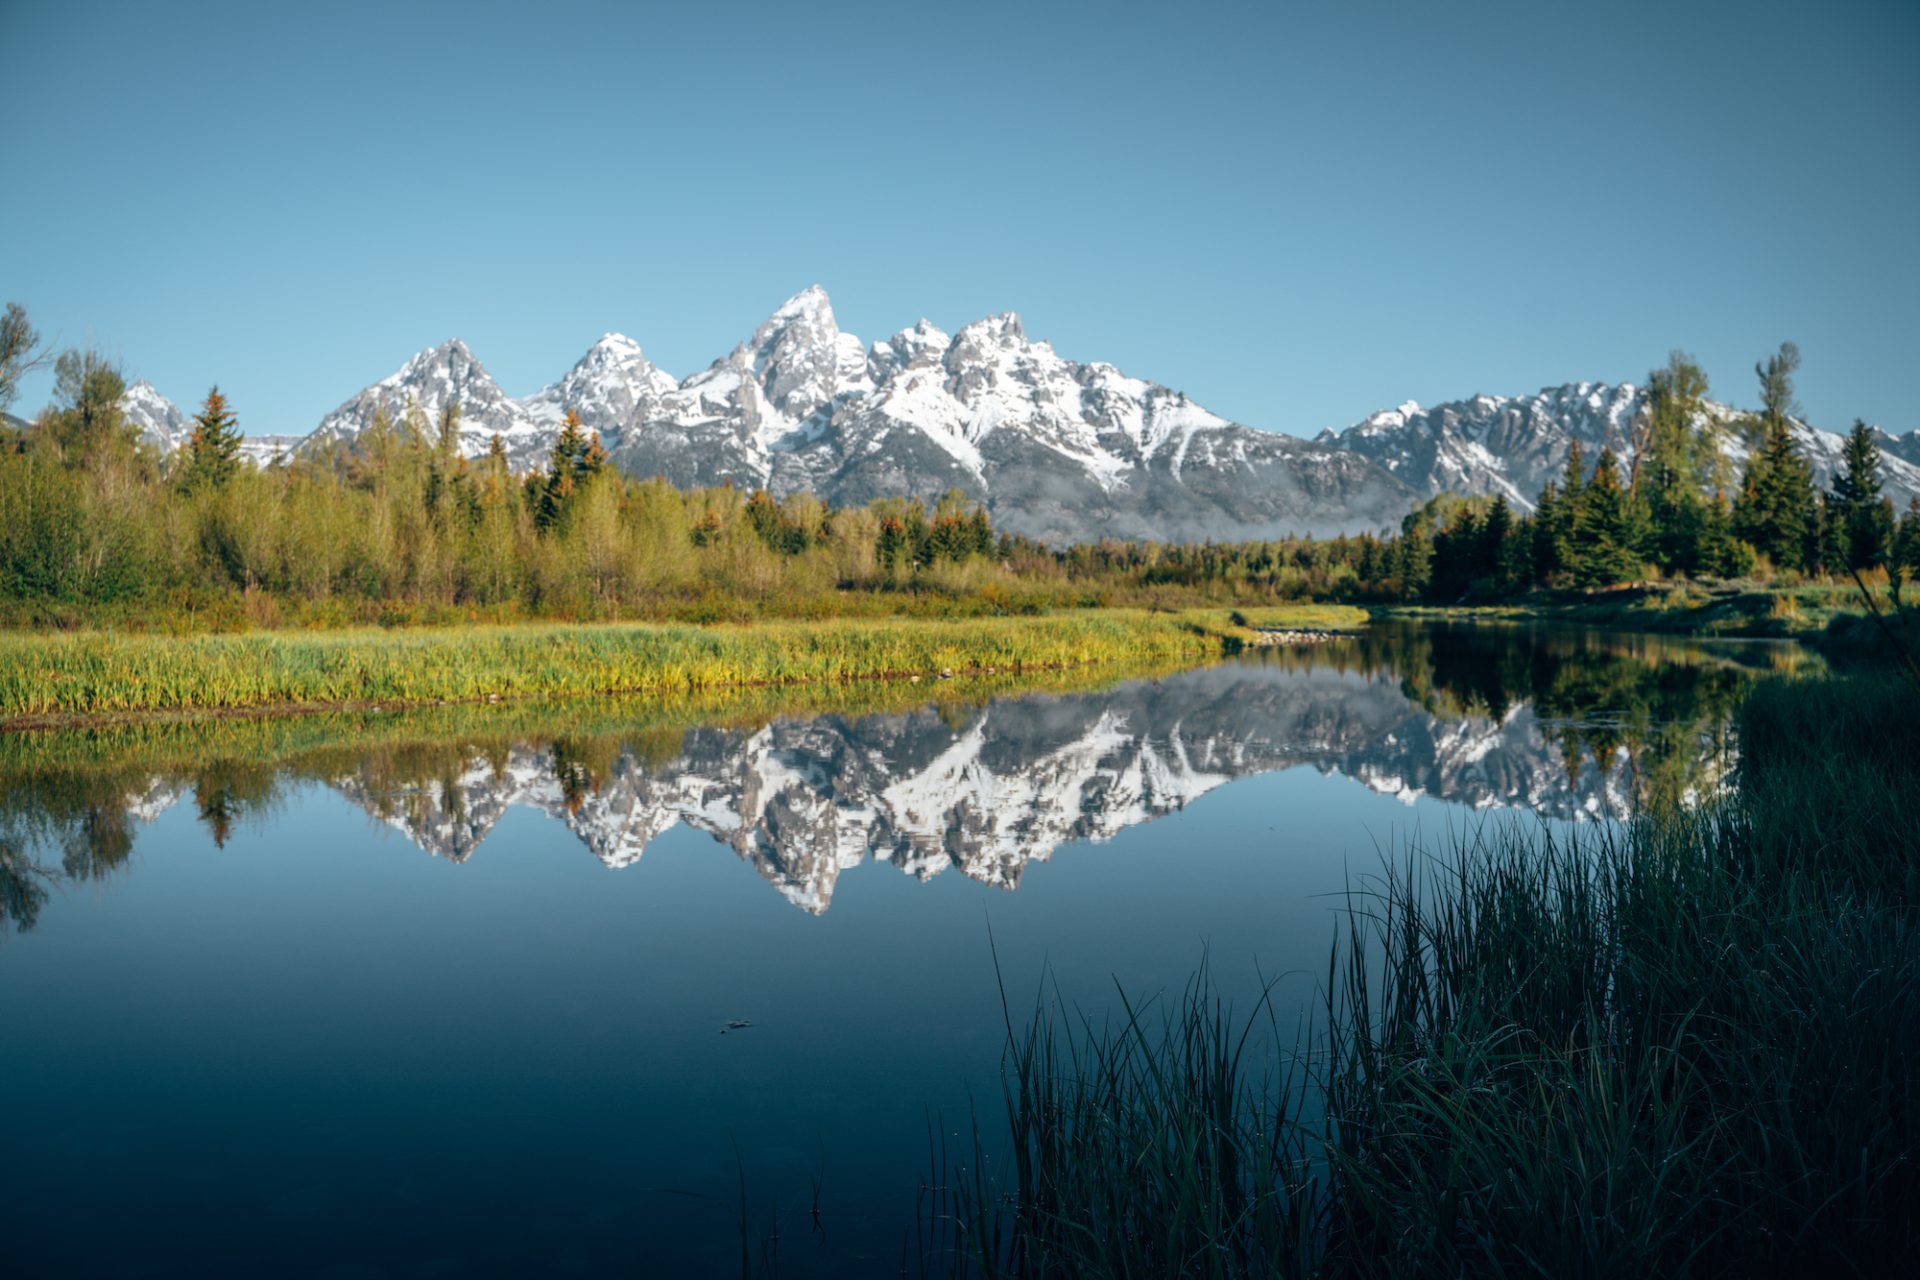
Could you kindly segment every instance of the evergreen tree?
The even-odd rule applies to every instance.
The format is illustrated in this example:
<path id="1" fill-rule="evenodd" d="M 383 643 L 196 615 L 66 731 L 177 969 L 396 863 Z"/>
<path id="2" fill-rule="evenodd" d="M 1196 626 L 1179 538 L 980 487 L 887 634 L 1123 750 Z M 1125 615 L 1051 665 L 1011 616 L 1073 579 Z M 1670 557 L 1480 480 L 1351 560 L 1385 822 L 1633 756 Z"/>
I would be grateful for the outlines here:
<path id="1" fill-rule="evenodd" d="M 897 515 L 889 514 L 882 518 L 876 541 L 876 558 L 881 568 L 891 574 L 909 553 L 908 538 L 905 524 Z"/>
<path id="2" fill-rule="evenodd" d="M 607 456 L 597 433 L 585 431 L 576 411 L 570 409 L 550 456 L 550 465 L 537 501 L 535 514 L 536 526 L 543 530 L 551 529 L 560 522 L 570 500 L 579 488 L 603 469 Z"/>
<path id="3" fill-rule="evenodd" d="M 194 418 L 195 426 L 188 442 L 181 477 L 181 486 L 187 490 L 224 488 L 238 467 L 241 437 L 236 417 L 216 384 L 209 392 L 199 412 Z"/>
<path id="4" fill-rule="evenodd" d="M 438 426 L 437 445 L 441 458 L 450 460 L 459 454 L 459 429 L 464 410 L 458 398 L 450 398 L 441 410 Z"/>
<path id="5" fill-rule="evenodd" d="M 1394 569 L 1401 588 L 1400 594 L 1403 599 L 1417 599 L 1426 593 L 1431 582 L 1434 546 L 1425 522 L 1412 522 L 1397 543 Z"/>
<path id="6" fill-rule="evenodd" d="M 1499 548 L 1498 575 L 1500 590 L 1507 592 L 1525 591 L 1535 582 L 1535 549 L 1537 541 L 1537 518 L 1523 518 L 1517 521 Z"/>
<path id="7" fill-rule="evenodd" d="M 1749 460 L 1739 499 L 1734 508 L 1734 532 L 1780 569 L 1799 570 L 1815 567 L 1818 559 L 1819 515 L 1810 465 L 1794 450 L 1791 433 L 1793 402 L 1792 376 L 1799 366 L 1799 353 L 1793 343 L 1783 343 L 1778 353 L 1755 366 L 1761 385 L 1762 412 L 1758 419 L 1760 446 Z"/>
<path id="8" fill-rule="evenodd" d="M 1532 538 L 1529 553 L 1531 581 L 1544 584 L 1552 581 L 1565 565 L 1561 553 L 1566 549 L 1563 534 L 1564 514 L 1557 485 L 1549 479 L 1542 488 L 1531 525 Z"/>
<path id="9" fill-rule="evenodd" d="M 1645 549 L 1665 572 L 1690 573 L 1698 566 L 1704 486 L 1716 479 L 1726 460 L 1716 441 L 1703 434 L 1696 425 L 1710 420 L 1703 407 L 1709 390 L 1706 375 L 1696 361 L 1684 352 L 1674 351 L 1666 367 L 1650 373 L 1646 424 L 1634 462 L 1633 495 L 1649 526 Z"/>
<path id="10" fill-rule="evenodd" d="M 1536 560 L 1541 581 L 1553 582 L 1572 572 L 1576 562 L 1575 531 L 1582 518 L 1587 484 L 1583 449 L 1577 438 L 1571 444 L 1561 486 L 1554 494 L 1551 504 L 1546 503 L 1546 489 L 1537 515 Z"/>
<path id="11" fill-rule="evenodd" d="M 1760 450 L 1750 458 L 1741 496 L 1734 509 L 1734 533 L 1770 559 L 1777 569 L 1799 570 L 1812 567 L 1808 544 L 1817 545 L 1819 525 L 1810 465 L 1794 449 L 1789 431 L 1783 424 L 1769 427 Z"/>
<path id="12" fill-rule="evenodd" d="M 1590 588 L 1626 581 L 1636 576 L 1640 565 L 1631 506 L 1631 497 L 1621 484 L 1616 460 L 1611 448 L 1603 448 L 1590 483 L 1583 492 L 1573 535 L 1575 554 L 1571 568 L 1575 584 Z"/>
<path id="13" fill-rule="evenodd" d="M 1503 593 L 1514 586 L 1507 573 L 1507 546 L 1513 541 L 1514 523 L 1511 510 L 1503 496 L 1496 496 L 1488 511 L 1477 556 L 1477 576 L 1484 578 L 1494 591 Z"/>
<path id="14" fill-rule="evenodd" d="M 1701 530 L 1698 548 L 1698 571 L 1715 577 L 1740 577 L 1752 571 L 1755 555 L 1752 547 L 1735 536 L 1732 509 L 1724 493 L 1716 492 L 1703 506 L 1701 513 Z"/>
<path id="15" fill-rule="evenodd" d="M 1894 523 L 1892 504 L 1881 497 L 1881 456 L 1871 428 L 1857 419 L 1843 449 L 1843 467 L 1835 477 L 1830 504 L 1831 539 L 1840 558 L 1828 560 L 1831 569 L 1865 568 L 1885 563 L 1893 547 Z"/>
<path id="16" fill-rule="evenodd" d="M 1893 568 L 1904 569 L 1909 575 L 1920 576 L 1920 495 L 1910 499 L 1908 510 L 1899 522 L 1894 544 Z"/>
<path id="17" fill-rule="evenodd" d="M 1791 342 L 1783 342 L 1776 354 L 1756 363 L 1755 371 L 1760 383 L 1762 409 L 1760 417 L 1761 428 L 1770 432 L 1776 427 L 1785 427 L 1797 408 L 1794 396 L 1793 377 L 1802 362 L 1797 345 Z"/>

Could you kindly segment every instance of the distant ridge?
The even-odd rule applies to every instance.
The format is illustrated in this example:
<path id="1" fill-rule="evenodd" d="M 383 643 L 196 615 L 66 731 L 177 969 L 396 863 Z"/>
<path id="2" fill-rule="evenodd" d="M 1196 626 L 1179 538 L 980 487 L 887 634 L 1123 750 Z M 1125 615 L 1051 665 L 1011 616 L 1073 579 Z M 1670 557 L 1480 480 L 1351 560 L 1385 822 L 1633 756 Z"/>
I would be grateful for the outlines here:
<path id="1" fill-rule="evenodd" d="M 1161 384 L 1130 377 L 1110 364 L 1071 361 L 1026 335 L 1017 313 L 1001 313 L 947 334 L 925 320 L 871 345 L 839 330 L 826 292 L 815 285 L 788 299 L 728 354 L 683 380 L 661 370 L 624 334 L 606 333 L 560 380 L 521 400 L 506 395 L 470 348 L 457 338 L 417 353 L 394 373 L 348 398 L 305 437 L 249 438 L 249 454 L 263 461 L 288 452 L 350 445 L 382 410 L 398 422 L 413 404 L 432 422 L 450 400 L 461 403 L 461 452 L 478 457 L 498 434 L 516 468 L 542 466 L 569 408 L 601 436 L 615 463 L 635 475 L 661 475 L 683 487 L 729 483 L 784 493 L 806 490 L 842 506 L 891 495 L 933 499 L 955 487 L 988 506 L 997 525 L 1055 543 L 1111 538 L 1180 541 L 1330 534 L 1392 528 L 1416 502 L 1443 491 L 1501 495 L 1526 510 L 1546 479 L 1559 473 L 1575 439 L 1592 459 L 1604 445 L 1626 454 L 1646 393 L 1631 384 L 1571 383 L 1523 397 L 1478 396 L 1425 409 L 1410 403 L 1309 441 L 1227 421 Z M 135 383 L 123 404 L 150 441 L 165 451 L 179 446 L 191 424 L 148 383 Z M 1920 491 L 1920 431 L 1881 437 L 1888 493 L 1901 505 Z M 1840 437 L 1797 422 L 1796 439 L 1826 484 L 1839 456 Z"/>

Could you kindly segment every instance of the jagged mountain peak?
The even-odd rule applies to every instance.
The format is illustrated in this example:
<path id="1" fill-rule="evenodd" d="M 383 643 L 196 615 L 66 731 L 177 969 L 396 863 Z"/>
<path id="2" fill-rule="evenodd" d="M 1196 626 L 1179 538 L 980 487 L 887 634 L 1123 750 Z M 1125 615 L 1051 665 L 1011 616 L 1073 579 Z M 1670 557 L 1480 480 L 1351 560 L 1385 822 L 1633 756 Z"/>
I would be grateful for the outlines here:
<path id="1" fill-rule="evenodd" d="M 951 345 L 952 338 L 924 317 L 912 326 L 901 330 L 887 339 L 874 344 L 871 354 L 872 361 L 883 375 L 919 363 L 937 362 Z"/>
<path id="2" fill-rule="evenodd" d="M 980 319 L 962 328 L 954 337 L 955 346 L 965 342 L 985 345 L 1008 346 L 1020 346 L 1028 344 L 1019 312 L 1010 310 Z"/>
<path id="3" fill-rule="evenodd" d="M 823 286 L 814 283 L 784 301 L 770 316 L 767 323 L 771 324 L 801 317 L 822 317 L 829 323 L 834 322 L 830 298 Z"/>
<path id="4" fill-rule="evenodd" d="M 624 334 L 614 331 L 607 331 L 592 345 L 583 361 L 597 353 L 605 353 L 623 356 L 639 356 L 643 354 L 641 344 Z"/>
<path id="5" fill-rule="evenodd" d="M 126 419 L 138 432 L 143 442 L 165 454 L 183 445 L 192 433 L 192 421 L 167 397 L 158 391 L 151 382 L 141 379 L 126 387 L 119 402 L 119 408 Z"/>
<path id="6" fill-rule="evenodd" d="M 577 413 L 585 427 L 597 432 L 609 447 L 616 446 L 625 431 L 638 418 L 646 418 L 679 389 L 677 381 L 649 361 L 639 343 L 619 332 L 607 332 L 600 337 L 562 378 L 521 403 L 531 417 L 546 429 L 558 431 L 569 409 Z"/>
<path id="7" fill-rule="evenodd" d="M 461 408 L 460 443 L 463 452 L 476 456 L 486 450 L 494 434 L 501 435 L 516 462 L 527 460 L 546 447 L 542 421 L 521 403 L 508 398 L 464 340 L 454 338 L 419 351 L 400 368 L 332 411 L 308 439 L 310 447 L 350 443 L 382 413 L 397 423 L 415 407 L 430 421 L 436 420 L 449 403 L 457 402 Z"/>
<path id="8" fill-rule="evenodd" d="M 1323 430 L 1316 442 L 1365 455 L 1427 497 L 1443 492 L 1503 496 L 1519 510 L 1530 511 L 1544 483 L 1559 476 L 1576 441 L 1590 464 L 1607 448 L 1624 461 L 1631 458 L 1647 400 L 1647 388 L 1632 382 L 1578 381 L 1544 387 L 1529 395 L 1501 396 L 1482 393 L 1423 409 L 1413 402 L 1374 414 L 1344 431 Z M 1909 459 L 1900 439 L 1879 432 L 1883 453 L 1882 479 L 1898 506 L 1920 491 L 1920 455 Z M 1827 487 L 1840 464 L 1841 436 L 1794 420 L 1795 444 L 1813 466 L 1816 484 Z M 1735 475 L 1746 458 L 1747 445 L 1731 432 L 1724 441 Z M 1733 406 L 1708 400 L 1703 413 L 1724 423 L 1742 415 Z"/>

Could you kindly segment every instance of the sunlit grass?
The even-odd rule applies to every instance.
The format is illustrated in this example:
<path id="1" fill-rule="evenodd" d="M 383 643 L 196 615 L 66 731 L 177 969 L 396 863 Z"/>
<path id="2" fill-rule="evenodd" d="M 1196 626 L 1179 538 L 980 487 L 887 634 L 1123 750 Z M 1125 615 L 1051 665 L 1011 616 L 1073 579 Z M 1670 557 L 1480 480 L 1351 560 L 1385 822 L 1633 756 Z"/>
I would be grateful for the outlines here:
<path id="1" fill-rule="evenodd" d="M 624 624 L 537 624 L 406 631 L 271 632 L 194 636 L 130 635 L 102 632 L 0 635 L 0 718 L 371 703 L 412 704 L 446 701 L 625 694 L 671 696 L 729 687 L 842 683 L 864 679 L 1047 670 L 1093 665 L 1146 665 L 1204 661 L 1237 649 L 1241 637 L 1225 609 L 1173 614 L 1104 609 L 1036 617 L 918 620 L 770 622 L 739 626 Z"/>

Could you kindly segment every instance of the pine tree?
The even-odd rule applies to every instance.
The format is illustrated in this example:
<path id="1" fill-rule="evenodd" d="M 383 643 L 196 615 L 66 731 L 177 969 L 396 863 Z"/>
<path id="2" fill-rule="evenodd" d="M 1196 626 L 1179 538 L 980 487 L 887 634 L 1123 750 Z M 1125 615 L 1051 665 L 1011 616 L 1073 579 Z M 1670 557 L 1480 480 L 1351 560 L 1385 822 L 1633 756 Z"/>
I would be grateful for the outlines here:
<path id="1" fill-rule="evenodd" d="M 1575 584 L 1588 588 L 1626 581 L 1636 576 L 1640 565 L 1629 493 L 1621 486 L 1616 459 L 1610 447 L 1602 450 L 1590 483 L 1584 491 L 1573 534 L 1575 553 L 1572 569 Z"/>
<path id="2" fill-rule="evenodd" d="M 1532 539 L 1529 557 L 1530 579 L 1535 583 L 1548 583 L 1563 568 L 1560 555 L 1563 548 L 1560 536 L 1563 518 L 1563 513 L 1557 485 L 1550 480 L 1545 483 L 1536 502 L 1535 514 L 1531 523 Z"/>
<path id="3" fill-rule="evenodd" d="M 194 418 L 195 426 L 188 442 L 181 478 L 182 488 L 189 490 L 205 488 L 216 489 L 224 487 L 238 468 L 241 437 L 235 416 L 216 384 L 209 392 L 199 412 Z"/>
<path id="4" fill-rule="evenodd" d="M 1894 544 L 1893 567 L 1904 570 L 1911 575 L 1920 576 L 1920 495 L 1910 499 L 1907 511 L 1899 522 Z"/>
<path id="5" fill-rule="evenodd" d="M 456 398 L 450 398 L 441 410 L 439 418 L 437 444 L 439 452 L 444 456 L 452 456 L 459 452 L 459 433 L 463 412 L 462 403 Z"/>
<path id="6" fill-rule="evenodd" d="M 1425 522 L 1413 522 L 1398 541 L 1396 549 L 1395 576 L 1400 580 L 1402 599 L 1417 599 L 1426 593 L 1432 578 L 1434 545 Z"/>
<path id="7" fill-rule="evenodd" d="M 1536 564 L 1541 582 L 1551 582 L 1573 571 L 1576 558 L 1575 531 L 1582 517 L 1587 485 L 1583 449 L 1577 438 L 1571 445 L 1561 485 L 1556 491 L 1550 482 L 1545 488 L 1536 518 Z M 1552 502 L 1548 502 L 1548 491 L 1552 491 Z"/>
<path id="8" fill-rule="evenodd" d="M 1894 531 L 1892 505 L 1881 497 L 1881 456 L 1871 428 L 1857 419 L 1844 445 L 1842 470 L 1835 477 L 1830 503 L 1831 539 L 1844 558 L 1829 561 L 1830 569 L 1865 568 L 1884 563 L 1892 548 Z"/>
<path id="9" fill-rule="evenodd" d="M 1740 497 L 1734 509 L 1734 532 L 1781 569 L 1797 570 L 1815 567 L 1818 560 L 1819 517 L 1810 465 L 1793 448 L 1790 419 L 1794 408 L 1792 378 L 1801 358 L 1793 343 L 1783 343 L 1778 353 L 1755 366 L 1761 385 L 1762 412 L 1757 421 L 1761 436 L 1760 447 L 1749 459 Z"/>
<path id="10" fill-rule="evenodd" d="M 906 527 L 899 517 L 889 514 L 882 518 L 876 541 L 876 558 L 881 568 L 890 573 L 896 569 L 908 552 Z"/>
<path id="11" fill-rule="evenodd" d="M 1500 547 L 1497 579 L 1502 592 L 1525 591 L 1535 582 L 1535 549 L 1537 537 L 1536 519 L 1524 518 L 1518 519 Z"/>
<path id="12" fill-rule="evenodd" d="M 1769 426 L 1761 450 L 1750 459 L 1742 494 L 1734 511 L 1735 534 L 1770 559 L 1776 568 L 1795 570 L 1809 568 L 1815 557 L 1809 555 L 1809 543 L 1818 538 L 1818 515 L 1810 465 L 1794 449 L 1788 427 L 1783 423 Z"/>
<path id="13" fill-rule="evenodd" d="M 570 409 L 551 452 L 549 470 L 541 491 L 535 514 L 536 525 L 543 530 L 549 530 L 559 523 L 569 500 L 582 482 L 598 471 L 605 458 L 605 451 L 600 448 L 597 433 L 590 439 L 583 427 L 576 411 Z"/>
<path id="14" fill-rule="evenodd" d="M 1477 559 L 1479 573 L 1496 592 L 1505 592 L 1515 585 L 1507 576 L 1508 563 L 1507 547 L 1513 540 L 1514 523 L 1511 510 L 1503 496 L 1496 496 L 1488 512 Z"/>
<path id="15" fill-rule="evenodd" d="M 1697 566 L 1703 489 L 1725 465 L 1718 442 L 1697 429 L 1696 423 L 1711 421 L 1703 409 L 1708 390 L 1707 376 L 1695 360 L 1684 352 L 1674 351 L 1666 367 L 1650 373 L 1646 427 L 1634 463 L 1632 490 L 1648 525 L 1646 550 L 1665 572 L 1689 573 Z"/>

